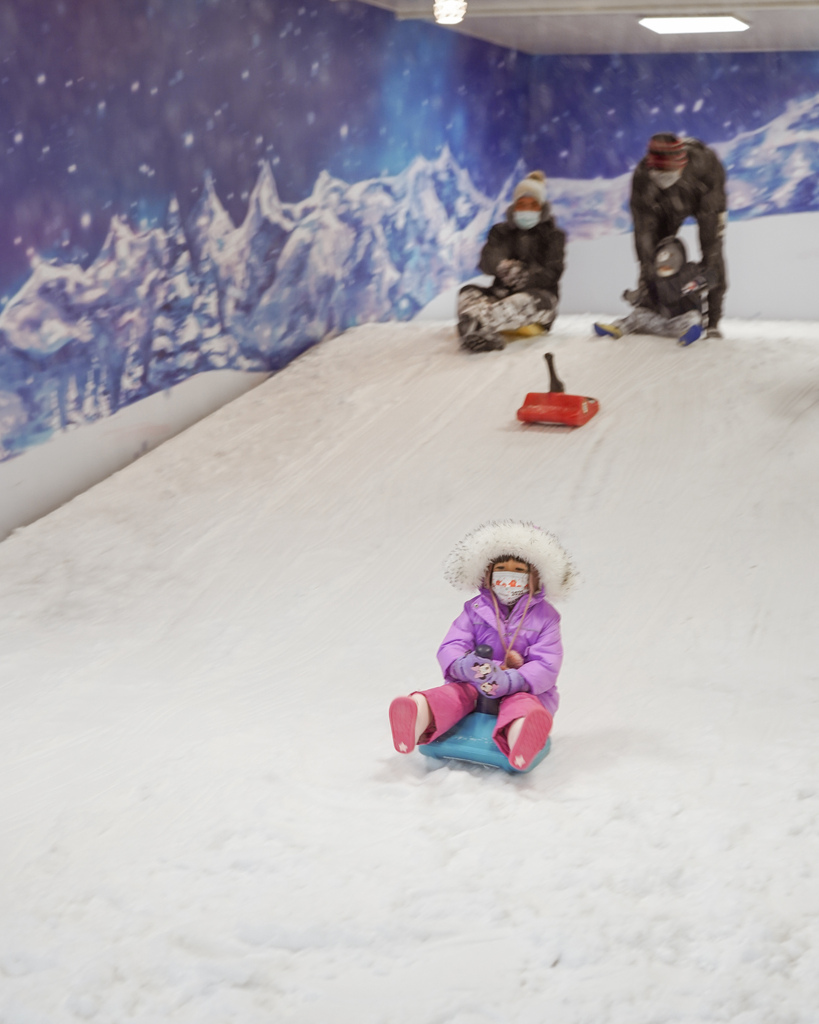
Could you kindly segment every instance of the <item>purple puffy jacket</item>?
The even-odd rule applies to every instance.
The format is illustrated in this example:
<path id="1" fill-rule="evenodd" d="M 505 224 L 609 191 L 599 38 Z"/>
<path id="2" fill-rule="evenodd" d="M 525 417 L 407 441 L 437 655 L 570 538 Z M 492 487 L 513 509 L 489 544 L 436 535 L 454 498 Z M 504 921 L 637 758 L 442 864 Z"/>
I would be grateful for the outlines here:
<path id="1" fill-rule="evenodd" d="M 524 657 L 524 665 L 518 670 L 526 682 L 528 691 L 535 695 L 553 716 L 560 702 L 556 682 L 563 658 L 563 651 L 559 627 L 560 617 L 555 608 L 546 601 L 541 591 L 532 598 L 522 626 L 512 647 Z M 458 682 L 449 673 L 450 665 L 482 643 L 491 646 L 494 660 L 501 662 L 506 654 L 498 635 L 495 609 L 490 590 L 481 587 L 480 594 L 466 602 L 464 609 L 452 625 L 437 652 L 437 656 L 447 682 Z M 505 619 L 507 609 L 500 605 L 501 621 L 508 642 L 514 636 L 526 608 L 526 597 L 520 597 Z"/>

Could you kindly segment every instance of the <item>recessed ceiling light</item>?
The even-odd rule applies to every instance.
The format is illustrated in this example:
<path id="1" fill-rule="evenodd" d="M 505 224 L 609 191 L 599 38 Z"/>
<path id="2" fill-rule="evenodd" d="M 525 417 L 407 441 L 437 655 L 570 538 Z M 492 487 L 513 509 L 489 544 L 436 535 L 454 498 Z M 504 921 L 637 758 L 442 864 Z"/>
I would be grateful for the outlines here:
<path id="1" fill-rule="evenodd" d="M 433 11 L 435 20 L 440 24 L 458 24 L 463 20 L 466 13 L 467 5 L 466 0 L 434 0 Z"/>
<path id="2" fill-rule="evenodd" d="M 716 33 L 745 31 L 751 26 L 733 16 L 720 16 L 718 17 L 668 17 L 644 18 L 639 21 L 640 25 L 658 34 Z"/>

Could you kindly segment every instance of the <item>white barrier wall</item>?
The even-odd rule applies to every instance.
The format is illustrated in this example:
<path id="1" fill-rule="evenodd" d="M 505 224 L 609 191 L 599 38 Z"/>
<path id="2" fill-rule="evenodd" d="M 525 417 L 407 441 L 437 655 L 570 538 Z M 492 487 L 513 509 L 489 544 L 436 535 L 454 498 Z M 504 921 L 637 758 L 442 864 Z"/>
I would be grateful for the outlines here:
<path id="1" fill-rule="evenodd" d="M 726 318 L 817 321 L 817 338 L 819 342 L 819 213 L 811 212 L 767 217 L 729 223 L 726 235 L 726 259 L 729 283 L 724 312 Z M 625 315 L 629 308 L 621 297 L 623 290 L 636 284 L 637 266 L 631 233 L 605 236 L 591 240 L 568 240 L 566 266 L 561 285 L 560 311 L 564 313 L 590 313 L 614 317 Z M 451 289 L 438 297 L 419 314 L 420 319 L 454 319 L 457 289 Z M 697 261 L 700 257 L 696 226 L 686 224 L 680 233 L 688 248 L 689 256 Z"/>
<path id="2" fill-rule="evenodd" d="M 777 320 L 819 320 L 819 213 L 797 213 L 728 223 L 725 246 L 729 286 L 726 294 L 724 315 L 729 318 Z M 620 297 L 624 289 L 636 284 L 637 268 L 631 233 L 569 243 L 562 291 L 561 310 L 568 313 L 592 312 L 623 316 L 629 309 Z M 696 225 L 685 225 L 680 234 L 686 243 L 691 258 L 700 258 Z"/>
<path id="3" fill-rule="evenodd" d="M 143 454 L 265 380 L 269 374 L 231 371 L 213 371 L 199 374 L 171 388 L 128 406 L 111 416 L 90 424 L 56 434 L 44 444 L 28 449 L 24 454 L 0 463 L 0 541 L 12 531 L 44 515 L 128 464 Z"/>

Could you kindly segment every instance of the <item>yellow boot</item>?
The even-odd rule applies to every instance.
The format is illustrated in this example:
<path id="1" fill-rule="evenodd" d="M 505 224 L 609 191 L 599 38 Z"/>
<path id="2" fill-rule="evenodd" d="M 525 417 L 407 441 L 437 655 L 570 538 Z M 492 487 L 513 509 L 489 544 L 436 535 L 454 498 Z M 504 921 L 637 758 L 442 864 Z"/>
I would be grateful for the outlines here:
<path id="1" fill-rule="evenodd" d="M 502 330 L 500 333 L 510 340 L 521 338 L 536 336 L 545 332 L 545 328 L 541 324 L 535 323 L 520 326 L 518 329 L 506 330 Z"/>

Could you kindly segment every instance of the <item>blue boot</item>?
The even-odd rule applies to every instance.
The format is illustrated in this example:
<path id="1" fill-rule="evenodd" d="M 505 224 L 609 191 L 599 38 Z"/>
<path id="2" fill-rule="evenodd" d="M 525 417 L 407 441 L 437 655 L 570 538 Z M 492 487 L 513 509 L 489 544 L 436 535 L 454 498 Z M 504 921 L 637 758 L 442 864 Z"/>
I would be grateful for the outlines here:
<path id="1" fill-rule="evenodd" d="M 606 336 L 614 338 L 620 338 L 623 336 L 623 332 L 620 327 L 615 324 L 594 323 L 594 330 L 597 335 L 602 337 Z"/>
<path id="2" fill-rule="evenodd" d="M 702 335 L 702 329 L 700 325 L 696 324 L 691 327 L 679 338 L 678 343 L 682 346 L 688 346 L 697 340 Z"/>

